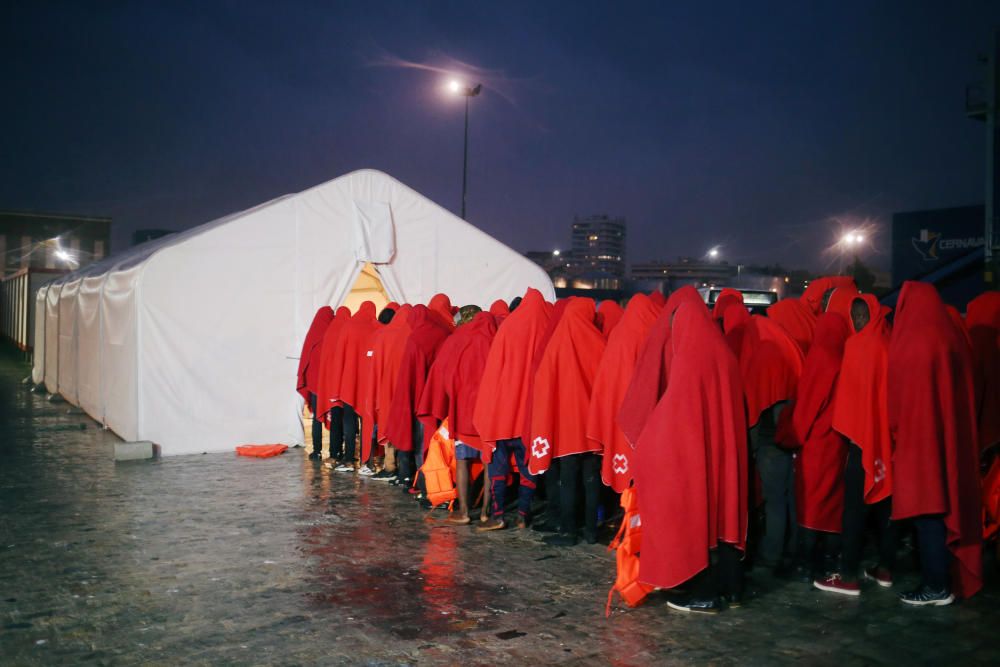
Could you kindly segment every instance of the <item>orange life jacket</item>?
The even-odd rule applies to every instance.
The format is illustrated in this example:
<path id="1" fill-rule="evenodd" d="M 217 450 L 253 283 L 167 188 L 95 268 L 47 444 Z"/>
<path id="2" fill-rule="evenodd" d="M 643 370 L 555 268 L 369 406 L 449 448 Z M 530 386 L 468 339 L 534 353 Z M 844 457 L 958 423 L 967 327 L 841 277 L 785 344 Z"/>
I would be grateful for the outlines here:
<path id="1" fill-rule="evenodd" d="M 288 449 L 288 445 L 278 444 L 270 445 L 244 445 L 236 447 L 237 455 L 263 458 L 277 456 L 283 453 Z"/>
<path id="2" fill-rule="evenodd" d="M 450 438 L 446 419 L 433 435 L 428 446 L 424 461 L 419 471 L 423 476 L 428 500 L 434 507 L 444 503 L 452 503 L 457 497 L 457 491 L 455 483 L 455 441 Z"/>
<path id="3" fill-rule="evenodd" d="M 608 547 L 609 551 L 616 550 L 617 577 L 615 583 L 609 593 L 606 608 L 606 617 L 610 616 L 612 599 L 615 591 L 618 591 L 620 596 L 627 606 L 634 607 L 641 603 L 644 599 L 655 587 L 638 581 L 642 530 L 637 499 L 634 487 L 623 490 L 620 503 L 624 510 L 624 515 L 619 531 Z"/>

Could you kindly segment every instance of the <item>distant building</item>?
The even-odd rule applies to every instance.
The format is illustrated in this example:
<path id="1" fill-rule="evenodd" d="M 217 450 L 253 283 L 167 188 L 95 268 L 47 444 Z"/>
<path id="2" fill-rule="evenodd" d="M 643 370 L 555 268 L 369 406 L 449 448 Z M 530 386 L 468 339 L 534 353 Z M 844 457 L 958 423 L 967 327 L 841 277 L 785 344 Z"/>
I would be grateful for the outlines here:
<path id="1" fill-rule="evenodd" d="M 585 217 L 575 217 L 572 226 L 571 249 L 574 268 L 578 268 L 580 277 L 587 276 L 591 278 L 584 278 L 588 283 L 593 282 L 592 288 L 609 289 L 619 289 L 623 286 L 626 272 L 626 220 L 621 217 L 613 218 L 607 215 L 594 215 Z"/>
<path id="2" fill-rule="evenodd" d="M 52 214 L 28 212 L 0 211 L 0 254 L 3 258 L 0 274 L 5 276 L 26 268 L 37 269 L 75 269 L 106 257 L 110 250 L 111 218 L 64 214 Z"/>
<path id="3" fill-rule="evenodd" d="M 174 230 L 160 229 L 143 229 L 133 232 L 131 242 L 132 246 L 138 245 L 142 243 L 176 233 Z"/>

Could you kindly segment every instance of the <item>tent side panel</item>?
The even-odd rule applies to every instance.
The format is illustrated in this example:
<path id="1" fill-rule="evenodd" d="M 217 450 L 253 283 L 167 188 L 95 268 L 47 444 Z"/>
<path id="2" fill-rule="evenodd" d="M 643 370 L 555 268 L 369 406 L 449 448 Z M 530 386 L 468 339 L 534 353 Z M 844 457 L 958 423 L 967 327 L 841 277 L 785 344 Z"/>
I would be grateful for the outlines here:
<path id="1" fill-rule="evenodd" d="M 298 353 L 296 336 L 297 264 L 303 260 L 297 253 L 296 208 L 292 200 L 253 213 L 155 254 L 147 262 L 142 272 L 137 313 L 139 320 L 140 438 L 160 444 L 164 455 L 231 450 L 239 444 L 300 443 L 303 438 L 299 407 L 301 399 L 293 392 Z M 346 262 L 347 244 L 342 249 L 333 236 L 309 239 L 315 261 L 325 263 L 329 272 L 356 272 L 356 263 Z"/>
<path id="2" fill-rule="evenodd" d="M 44 384 L 49 392 L 53 394 L 58 393 L 58 369 L 59 359 L 58 355 L 59 345 L 59 300 L 62 286 L 57 284 L 49 287 L 46 294 L 45 353 Z"/>
<path id="3" fill-rule="evenodd" d="M 57 374 L 59 391 L 63 398 L 74 405 L 78 405 L 77 358 L 77 333 L 76 329 L 78 308 L 77 299 L 80 283 L 79 279 L 63 285 L 59 303 L 59 342 L 58 353 L 60 361 Z"/>
<path id="4" fill-rule="evenodd" d="M 77 318 L 77 391 L 80 407 L 98 421 L 103 422 L 103 408 L 100 385 L 101 341 L 100 308 L 100 298 L 104 275 L 84 278 L 81 282 L 77 298 L 78 307 Z"/>
<path id="5" fill-rule="evenodd" d="M 100 373 L 99 385 L 104 424 L 127 441 L 138 440 L 137 423 L 138 406 L 137 395 L 137 356 L 135 302 L 134 292 L 137 275 L 141 269 L 141 265 L 127 270 L 109 273 L 106 277 L 100 297 L 101 340 Z"/>
<path id="6" fill-rule="evenodd" d="M 36 292 L 34 306 L 35 310 L 33 339 L 32 380 L 35 384 L 42 384 L 45 378 L 45 337 L 46 315 L 46 293 L 48 288 L 43 286 Z"/>

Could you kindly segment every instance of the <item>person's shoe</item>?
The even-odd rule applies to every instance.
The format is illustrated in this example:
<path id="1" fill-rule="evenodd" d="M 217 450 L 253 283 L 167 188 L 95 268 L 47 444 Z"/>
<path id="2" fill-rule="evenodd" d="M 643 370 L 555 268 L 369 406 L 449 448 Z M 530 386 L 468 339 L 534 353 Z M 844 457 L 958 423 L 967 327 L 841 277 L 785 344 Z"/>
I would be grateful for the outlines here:
<path id="1" fill-rule="evenodd" d="M 560 532 L 559 526 L 544 520 L 542 521 L 533 522 L 531 526 L 532 530 L 547 533 L 556 533 Z"/>
<path id="2" fill-rule="evenodd" d="M 312 451 L 307 457 L 311 460 L 321 460 L 321 454 L 318 452 Z"/>
<path id="3" fill-rule="evenodd" d="M 354 465 L 347 463 L 342 463 L 342 464 L 333 469 L 337 472 L 354 472 Z"/>
<path id="4" fill-rule="evenodd" d="M 813 581 L 813 586 L 818 589 L 823 591 L 856 597 L 860 595 L 860 585 L 856 582 L 848 582 L 842 579 L 840 573 L 834 573 L 822 579 L 817 579 Z"/>
<path id="5" fill-rule="evenodd" d="M 374 477 L 377 473 L 367 465 L 363 465 L 358 471 L 358 475 L 364 477 Z"/>
<path id="6" fill-rule="evenodd" d="M 407 488 L 407 492 L 411 495 L 419 496 L 421 492 L 420 491 L 419 489 L 415 487 L 410 486 Z"/>
<path id="7" fill-rule="evenodd" d="M 887 588 L 892 587 L 893 582 L 891 572 L 886 568 L 875 566 L 864 569 L 864 575 L 865 579 L 875 581 L 880 587 Z"/>
<path id="8" fill-rule="evenodd" d="M 935 590 L 926 585 L 922 585 L 921 587 L 913 591 L 900 594 L 900 599 L 903 603 L 916 606 L 946 606 L 952 604 L 956 598 L 947 589 Z"/>
<path id="9" fill-rule="evenodd" d="M 722 597 L 727 607 L 732 608 L 738 608 L 742 607 L 743 603 L 743 599 L 741 594 L 726 594 Z"/>
<path id="10" fill-rule="evenodd" d="M 586 543 L 591 545 L 597 543 L 597 536 L 596 531 L 590 531 L 585 528 L 582 532 L 583 536 L 583 539 Z"/>
<path id="11" fill-rule="evenodd" d="M 563 533 L 557 533 L 543 538 L 543 542 L 551 546 L 566 547 L 575 545 L 579 542 L 575 535 Z"/>
<path id="12" fill-rule="evenodd" d="M 707 599 L 685 598 L 680 598 L 675 600 L 668 600 L 667 605 L 669 608 L 686 613 L 696 613 L 712 615 L 717 614 L 721 611 L 721 601 L 717 598 Z"/>
<path id="13" fill-rule="evenodd" d="M 395 472 L 391 472 L 383 469 L 372 476 L 372 480 L 373 479 L 380 481 L 390 482 L 396 478 Z"/>
<path id="14" fill-rule="evenodd" d="M 506 525 L 502 518 L 492 518 L 484 522 L 483 522 L 476 528 L 477 532 L 486 532 L 505 529 Z"/>

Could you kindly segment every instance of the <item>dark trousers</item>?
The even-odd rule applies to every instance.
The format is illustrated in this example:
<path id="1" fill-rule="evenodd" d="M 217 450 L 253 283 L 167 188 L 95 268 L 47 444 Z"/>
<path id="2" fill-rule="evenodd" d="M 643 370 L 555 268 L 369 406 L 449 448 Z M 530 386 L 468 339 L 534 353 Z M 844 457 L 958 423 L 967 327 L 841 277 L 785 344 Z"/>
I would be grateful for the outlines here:
<path id="1" fill-rule="evenodd" d="M 402 480 L 413 480 L 419 467 L 423 464 L 423 424 L 415 419 L 413 425 L 411 451 L 402 451 L 397 448 L 396 455 L 397 477 Z"/>
<path id="2" fill-rule="evenodd" d="M 800 563 L 809 568 L 809 573 L 817 579 L 835 568 L 835 558 L 841 546 L 841 535 L 819 531 L 800 526 L 798 527 L 799 543 L 797 554 Z"/>
<path id="3" fill-rule="evenodd" d="M 879 544 L 879 566 L 892 571 L 895 566 L 895 557 L 897 541 L 897 528 L 891 520 L 891 499 L 887 499 L 873 505 L 865 504 L 864 497 L 865 475 L 862 463 L 862 450 L 857 445 L 850 443 L 845 471 L 845 481 L 842 538 L 842 548 L 840 574 L 845 581 L 852 582 L 857 580 L 863 553 L 867 520 L 870 512 L 874 514 L 877 525 Z"/>
<path id="4" fill-rule="evenodd" d="M 345 403 L 342 408 L 343 414 L 344 459 L 349 463 L 353 462 L 355 458 L 356 446 L 360 424 L 358 415 L 353 407 Z"/>
<path id="5" fill-rule="evenodd" d="M 698 599 L 712 599 L 722 595 L 741 595 L 743 590 L 743 568 L 741 560 L 742 554 L 737 548 L 730 544 L 719 542 L 717 548 L 710 553 L 708 567 L 693 578 L 691 589 L 693 596 Z"/>
<path id="6" fill-rule="evenodd" d="M 559 489 L 560 505 L 560 516 L 559 525 L 563 533 L 575 533 L 578 523 L 578 510 L 580 506 L 581 482 L 584 512 L 583 533 L 585 537 L 591 538 L 596 537 L 597 525 L 597 517 L 600 487 L 601 456 L 595 453 L 582 453 L 560 457 Z"/>
<path id="7" fill-rule="evenodd" d="M 512 453 L 520 476 L 520 481 L 518 497 L 518 511 L 523 518 L 528 516 L 535 488 L 535 476 L 530 473 L 527 466 L 526 450 L 520 438 L 497 441 L 495 450 L 488 466 L 488 470 L 491 487 L 491 517 L 496 518 L 503 518 L 507 483 L 507 478 L 511 471 L 509 460 Z"/>
<path id="8" fill-rule="evenodd" d="M 781 562 L 785 549 L 786 540 L 795 546 L 795 533 L 797 528 L 794 488 L 794 469 L 792 452 L 775 444 L 774 437 L 778 416 L 783 405 L 779 404 L 762 413 L 760 420 L 750 431 L 750 439 L 756 466 L 760 476 L 765 505 L 765 526 L 763 535 L 759 538 L 759 555 L 765 565 L 776 566 Z"/>
<path id="9" fill-rule="evenodd" d="M 543 482 L 546 501 L 546 523 L 553 527 L 560 526 L 561 518 L 561 496 L 560 485 L 561 459 L 557 458 L 551 460 L 550 467 L 539 477 Z"/>
<path id="10" fill-rule="evenodd" d="M 947 547 L 947 538 L 946 529 L 943 519 L 939 516 L 928 515 L 916 517 L 913 521 L 917 531 L 921 570 L 924 585 L 936 590 L 946 590 L 950 588 L 950 580 L 949 573 L 951 561 L 951 555 Z"/>
<path id="11" fill-rule="evenodd" d="M 312 415 L 312 453 L 321 454 L 322 446 L 323 424 L 317 417 L 317 396 L 313 393 L 309 393 L 309 404 Z"/>
<path id="12" fill-rule="evenodd" d="M 330 409 L 329 414 L 330 436 L 330 445 L 329 457 L 335 459 L 340 459 L 343 455 L 344 439 L 343 416 L 343 408 L 339 406 Z"/>

